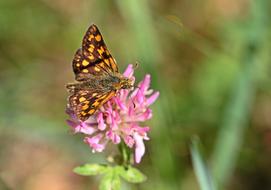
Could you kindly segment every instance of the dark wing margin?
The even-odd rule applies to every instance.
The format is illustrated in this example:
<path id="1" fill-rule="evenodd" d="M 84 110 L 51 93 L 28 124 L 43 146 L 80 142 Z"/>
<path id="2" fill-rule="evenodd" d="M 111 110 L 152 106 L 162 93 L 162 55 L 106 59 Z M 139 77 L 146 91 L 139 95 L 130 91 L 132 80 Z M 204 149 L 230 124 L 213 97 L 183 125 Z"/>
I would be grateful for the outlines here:
<path id="1" fill-rule="evenodd" d="M 75 92 L 68 98 L 69 103 L 68 106 L 77 116 L 81 121 L 85 121 L 86 120 L 92 115 L 106 102 L 112 97 L 115 95 L 115 91 L 111 91 L 103 92 L 92 90 L 94 91 L 84 90 L 79 90 Z"/>
<path id="2" fill-rule="evenodd" d="M 85 80 L 91 75 L 97 76 L 109 74 L 118 72 L 118 67 L 115 60 L 110 53 L 107 48 L 105 44 L 102 36 L 100 32 L 97 27 L 98 26 L 92 25 L 88 28 L 88 29 L 83 39 L 82 46 L 82 48 L 78 49 L 75 54 L 73 61 L 73 70 L 75 74 L 77 80 L 82 81 L 80 80 Z"/>

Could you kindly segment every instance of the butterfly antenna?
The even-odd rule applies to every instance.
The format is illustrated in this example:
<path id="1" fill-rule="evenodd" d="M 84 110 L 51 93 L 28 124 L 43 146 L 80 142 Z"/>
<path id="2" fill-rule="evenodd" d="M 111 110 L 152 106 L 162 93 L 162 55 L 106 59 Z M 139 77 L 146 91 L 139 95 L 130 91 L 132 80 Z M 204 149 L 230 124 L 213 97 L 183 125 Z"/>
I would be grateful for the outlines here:
<path id="1" fill-rule="evenodd" d="M 137 60 L 134 66 L 133 64 L 133 69 L 136 70 L 139 66 L 139 62 Z M 136 108 L 136 103 L 135 105 L 134 101 L 132 101 L 134 108 Z M 135 88 L 139 89 L 139 86 L 132 86 Z"/>
<path id="2" fill-rule="evenodd" d="M 133 64 L 133 68 L 134 70 L 138 68 L 139 66 L 139 62 L 137 60 L 134 66 Z"/>

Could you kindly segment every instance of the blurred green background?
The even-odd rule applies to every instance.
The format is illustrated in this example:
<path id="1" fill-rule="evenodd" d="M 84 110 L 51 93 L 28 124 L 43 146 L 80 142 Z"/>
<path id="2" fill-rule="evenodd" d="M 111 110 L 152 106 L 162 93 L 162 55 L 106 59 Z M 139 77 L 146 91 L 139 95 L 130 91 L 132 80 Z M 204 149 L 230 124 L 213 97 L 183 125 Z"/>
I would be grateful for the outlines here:
<path id="1" fill-rule="evenodd" d="M 200 151 L 219 189 L 244 190 L 271 189 L 271 42 L 271 2 L 267 0 L 142 0 L 80 0 L 12 0 L 1 0 L 0 6 L 0 189 L 37 190 L 47 190 L 98 189 L 99 178 L 80 177 L 71 172 L 74 167 L 84 163 L 105 162 L 105 156 L 113 151 L 109 149 L 103 154 L 92 154 L 87 145 L 83 143 L 81 135 L 72 135 L 65 121 L 68 117 L 65 113 L 67 93 L 64 85 L 74 80 L 71 65 L 74 53 L 81 44 L 82 38 L 86 30 L 91 23 L 98 25 L 111 52 L 117 61 L 122 71 L 129 64 L 140 63 L 136 72 L 138 82 L 147 72 L 152 74 L 152 88 L 160 91 L 160 98 L 152 107 L 154 112 L 152 120 L 147 124 L 151 126 L 151 140 L 146 142 L 147 150 L 142 162 L 138 167 L 148 176 L 148 181 L 139 185 L 123 184 L 123 189 L 134 190 L 164 189 L 200 190 L 193 167 L 189 147 L 192 136 L 200 139 Z"/>

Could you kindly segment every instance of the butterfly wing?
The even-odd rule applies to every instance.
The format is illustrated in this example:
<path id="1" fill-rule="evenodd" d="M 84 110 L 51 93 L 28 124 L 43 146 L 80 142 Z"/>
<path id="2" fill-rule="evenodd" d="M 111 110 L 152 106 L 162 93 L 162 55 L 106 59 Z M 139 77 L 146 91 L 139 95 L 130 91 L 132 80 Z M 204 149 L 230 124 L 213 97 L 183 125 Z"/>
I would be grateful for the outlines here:
<path id="1" fill-rule="evenodd" d="M 88 29 L 83 39 L 82 46 L 82 48 L 78 49 L 74 57 L 73 62 L 73 70 L 78 81 L 87 80 L 89 77 L 96 76 L 106 75 L 118 72 L 118 67 L 116 62 L 108 50 L 105 44 L 101 34 L 96 25 L 91 25 Z"/>
<path id="2" fill-rule="evenodd" d="M 69 103 L 68 107 L 74 112 L 81 121 L 85 121 L 86 120 L 92 115 L 106 102 L 112 97 L 115 95 L 115 91 L 108 91 L 92 90 L 88 90 L 80 89 L 82 90 L 75 91 L 69 98 Z"/>

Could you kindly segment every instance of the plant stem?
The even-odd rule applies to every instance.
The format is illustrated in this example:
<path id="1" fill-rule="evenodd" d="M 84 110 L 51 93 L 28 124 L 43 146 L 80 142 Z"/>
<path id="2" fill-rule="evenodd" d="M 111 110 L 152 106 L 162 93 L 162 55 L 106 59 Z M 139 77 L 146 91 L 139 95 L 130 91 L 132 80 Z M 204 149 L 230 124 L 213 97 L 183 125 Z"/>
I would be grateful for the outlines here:
<path id="1" fill-rule="evenodd" d="M 131 153 L 130 149 L 126 146 L 124 142 L 121 142 L 119 146 L 119 150 L 122 158 L 122 165 L 125 167 L 129 166 L 131 163 L 130 164 Z"/>

